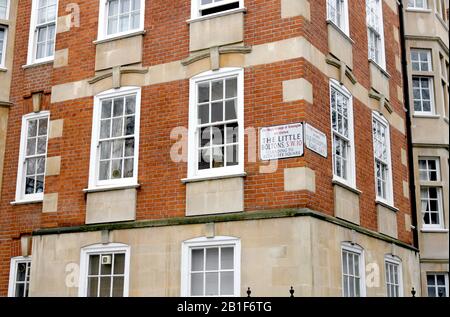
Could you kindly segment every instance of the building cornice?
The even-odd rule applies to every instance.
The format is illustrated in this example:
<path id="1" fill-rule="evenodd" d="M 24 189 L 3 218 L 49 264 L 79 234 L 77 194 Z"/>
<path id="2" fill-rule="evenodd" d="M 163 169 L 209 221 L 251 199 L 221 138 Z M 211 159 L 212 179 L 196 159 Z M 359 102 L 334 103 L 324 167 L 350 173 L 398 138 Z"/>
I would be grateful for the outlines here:
<path id="1" fill-rule="evenodd" d="M 310 217 L 331 223 L 380 240 L 417 252 L 420 250 L 404 242 L 386 235 L 371 230 L 335 217 L 328 215 L 306 208 L 299 209 L 282 209 L 251 212 L 245 212 L 215 215 L 184 217 L 180 217 L 157 220 L 147 220 L 126 222 L 75 226 L 71 227 L 64 227 L 40 229 L 33 232 L 33 236 L 40 236 L 58 234 L 64 234 L 88 232 L 108 230 L 122 230 L 144 228 L 199 224 L 239 221 L 246 221 L 272 219 L 294 217 Z"/>
<path id="2" fill-rule="evenodd" d="M 447 55 L 449 54 L 449 49 L 440 37 L 433 36 L 429 36 L 411 35 L 405 35 L 405 40 L 408 41 L 408 40 L 415 41 L 433 41 L 438 42 Z"/>

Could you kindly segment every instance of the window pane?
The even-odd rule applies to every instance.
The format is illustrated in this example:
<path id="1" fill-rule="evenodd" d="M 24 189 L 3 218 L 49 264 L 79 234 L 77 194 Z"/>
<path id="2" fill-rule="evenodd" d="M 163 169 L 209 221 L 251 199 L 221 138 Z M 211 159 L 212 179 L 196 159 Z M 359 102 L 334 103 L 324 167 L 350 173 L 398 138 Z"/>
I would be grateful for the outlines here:
<path id="1" fill-rule="evenodd" d="M 124 274 L 125 256 L 125 254 L 115 254 L 114 257 L 114 274 Z"/>
<path id="2" fill-rule="evenodd" d="M 225 117 L 225 120 L 232 120 L 237 119 L 237 102 L 234 98 L 233 100 L 230 100 L 226 101 Z"/>
<path id="3" fill-rule="evenodd" d="M 221 278 L 220 283 L 221 284 L 220 289 L 220 295 L 233 295 L 234 291 L 234 272 L 221 272 L 220 275 Z"/>
<path id="4" fill-rule="evenodd" d="M 231 79 L 227 79 L 226 82 L 226 98 L 232 98 L 237 96 L 237 78 L 233 78 Z"/>
<path id="5" fill-rule="evenodd" d="M 223 102 L 215 102 L 217 103 L 212 103 L 211 108 L 211 122 L 223 121 Z"/>
<path id="6" fill-rule="evenodd" d="M 112 296 L 115 297 L 123 297 L 124 287 L 124 277 L 119 276 L 113 278 L 113 292 Z"/>
<path id="7" fill-rule="evenodd" d="M 209 248 L 207 249 L 206 250 L 206 270 L 218 270 L 219 268 L 219 249 L 217 248 Z"/>
<path id="8" fill-rule="evenodd" d="M 87 293 L 87 297 L 97 297 L 98 295 L 98 277 L 89 277 L 88 280 Z"/>
<path id="9" fill-rule="evenodd" d="M 192 273 L 191 276 L 191 295 L 194 296 L 200 296 L 204 295 L 203 292 L 203 273 Z"/>
<path id="10" fill-rule="evenodd" d="M 198 101 L 199 103 L 208 102 L 209 100 L 209 82 L 205 82 L 207 83 L 202 83 L 198 84 Z"/>
<path id="11" fill-rule="evenodd" d="M 223 81 L 221 80 L 219 81 L 213 81 L 212 84 L 212 100 L 216 100 L 223 99 Z"/>
<path id="12" fill-rule="evenodd" d="M 100 277 L 100 297 L 110 297 L 111 295 L 110 291 L 111 289 L 111 277 L 107 276 L 109 277 Z"/>
<path id="13" fill-rule="evenodd" d="M 99 255 L 90 255 L 89 260 L 89 270 L 88 274 L 91 275 L 98 275 L 99 273 Z"/>
<path id="14" fill-rule="evenodd" d="M 102 111 L 101 118 L 103 119 L 112 117 L 111 116 L 112 104 L 112 100 L 106 100 L 102 102 Z"/>
<path id="15" fill-rule="evenodd" d="M 24 292 L 25 284 L 23 283 L 17 283 L 16 286 L 15 293 L 15 297 L 24 297 Z"/>
<path id="16" fill-rule="evenodd" d="M 196 249 L 192 250 L 192 259 L 191 270 L 194 271 L 201 271 L 203 270 L 204 258 L 203 259 L 204 254 L 204 250 L 202 249 Z"/>
<path id="17" fill-rule="evenodd" d="M 127 115 L 136 113 L 135 112 L 136 96 L 130 96 L 126 97 L 126 112 L 125 112 Z"/>
<path id="18" fill-rule="evenodd" d="M 208 296 L 215 295 L 219 295 L 218 293 L 219 273 L 205 273 L 205 295 Z"/>
<path id="19" fill-rule="evenodd" d="M 233 269 L 234 265 L 234 248 L 230 247 L 225 247 L 227 248 L 221 248 L 221 269 Z"/>

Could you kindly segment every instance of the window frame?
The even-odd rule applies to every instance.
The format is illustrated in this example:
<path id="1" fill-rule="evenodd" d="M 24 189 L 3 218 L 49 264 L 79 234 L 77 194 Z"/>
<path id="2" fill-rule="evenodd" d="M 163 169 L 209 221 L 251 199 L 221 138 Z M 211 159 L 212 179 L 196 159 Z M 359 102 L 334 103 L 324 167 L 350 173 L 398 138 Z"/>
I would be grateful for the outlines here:
<path id="1" fill-rule="evenodd" d="M 342 297 L 345 297 L 344 280 L 343 252 L 358 254 L 359 256 L 359 266 L 360 288 L 360 295 L 357 297 L 366 297 L 366 290 L 365 259 L 364 249 L 360 246 L 354 243 L 349 242 L 345 242 L 341 244 L 340 255 L 341 275 Z"/>
<path id="2" fill-rule="evenodd" d="M 332 155 L 332 170 L 333 180 L 344 184 L 353 188 L 356 188 L 356 167 L 354 134 L 354 130 L 353 97 L 349 90 L 345 86 L 340 84 L 336 79 L 330 78 L 329 91 L 329 98 L 330 120 L 331 135 Z M 331 101 L 331 96 L 332 88 L 338 92 L 348 98 L 348 107 L 347 111 L 348 117 L 347 119 L 348 123 L 348 128 L 349 132 L 348 141 L 350 148 L 347 153 L 349 156 L 347 160 L 347 170 L 349 174 L 347 179 L 341 177 L 335 174 L 334 146 L 334 140 L 333 121 L 332 117 L 333 111 Z"/>
<path id="3" fill-rule="evenodd" d="M 241 242 L 239 238 L 227 236 L 216 236 L 212 238 L 201 237 L 183 241 L 181 249 L 181 289 L 180 287 L 181 297 L 240 297 L 241 281 Z M 190 284 L 191 254 L 191 250 L 195 248 L 206 248 L 215 247 L 218 246 L 233 246 L 234 250 L 234 295 L 194 296 L 190 295 Z"/>
<path id="4" fill-rule="evenodd" d="M 419 186 L 419 191 L 420 191 L 419 195 L 420 203 L 420 213 L 422 217 L 422 230 L 431 231 L 437 230 L 438 231 L 444 228 L 444 218 L 443 220 L 444 215 L 443 208 L 444 208 L 443 203 L 443 198 L 442 187 L 438 185 L 434 186 L 428 186 L 423 185 L 425 186 Z M 439 223 L 437 224 L 425 224 L 424 220 L 423 219 L 423 215 L 427 212 L 423 210 L 422 209 L 422 189 L 426 189 L 428 190 L 431 188 L 435 188 L 436 190 L 437 195 L 438 217 Z M 427 200 L 430 201 L 429 192 L 429 190 Z M 433 212 L 429 212 L 427 213 L 431 213 Z"/>
<path id="5" fill-rule="evenodd" d="M 433 72 L 433 65 L 432 50 L 427 48 L 411 48 L 410 51 L 411 68 L 413 72 L 423 72 L 428 73 Z M 428 70 L 423 70 L 421 69 L 421 65 L 424 61 L 421 60 L 420 56 L 420 52 L 426 52 L 427 56 L 427 58 Z M 413 51 L 418 53 L 419 60 L 417 61 L 413 61 L 412 55 Z M 414 70 L 413 65 L 415 63 L 419 63 L 419 70 Z"/>
<path id="6" fill-rule="evenodd" d="M 244 68 L 223 68 L 218 71 L 209 71 L 196 75 L 190 79 L 189 102 L 189 117 L 188 140 L 188 179 L 205 178 L 210 178 L 235 175 L 244 173 L 244 145 L 245 141 L 244 137 Z M 198 170 L 198 137 L 197 110 L 198 106 L 197 99 L 197 83 L 230 77 L 237 76 L 237 108 L 238 138 L 238 165 L 215 168 L 211 168 L 203 170 Z"/>
<path id="7" fill-rule="evenodd" d="M 366 0 L 366 24 L 368 40 L 368 60 L 372 62 L 378 66 L 385 71 L 386 69 L 386 63 L 385 40 L 384 29 L 383 6 L 383 0 Z M 373 30 L 373 27 L 369 25 L 369 16 L 367 10 L 369 1 L 376 1 L 378 5 L 378 9 L 379 15 L 377 23 L 380 30 Z M 371 50 L 370 49 L 370 37 L 369 35 L 371 30 L 375 33 L 379 35 L 380 46 L 379 51 L 380 49 L 380 61 L 375 61 L 370 55 Z"/>
<path id="8" fill-rule="evenodd" d="M 423 0 L 424 6 L 425 7 L 420 7 L 416 6 L 417 2 L 417 0 L 412 0 L 414 4 L 414 6 L 410 6 L 409 0 L 407 3 L 407 9 L 411 10 L 424 11 L 428 11 L 430 9 L 428 4 L 428 0 Z"/>
<path id="9" fill-rule="evenodd" d="M 78 297 L 87 297 L 87 292 L 89 265 L 89 259 L 90 255 L 94 255 L 106 253 L 125 253 L 124 280 L 124 284 L 123 297 L 129 297 L 130 264 L 130 254 L 131 250 L 130 246 L 122 243 L 111 243 L 107 244 L 97 244 L 91 245 L 81 248 L 80 255 L 80 267 L 79 280 Z"/>
<path id="10" fill-rule="evenodd" d="M 434 78 L 430 76 L 414 75 L 412 77 L 412 89 L 413 107 L 414 113 L 415 115 L 426 116 L 433 116 L 436 114 L 435 99 L 434 93 L 435 89 L 434 88 Z M 429 87 L 430 101 L 430 111 L 416 111 L 414 105 L 414 101 L 417 101 L 414 97 L 414 79 L 417 79 L 416 78 L 420 79 L 424 78 L 428 80 Z M 423 89 L 421 84 L 420 88 L 421 92 L 421 98 L 420 100 L 421 104 L 423 103 L 422 92 Z"/>
<path id="11" fill-rule="evenodd" d="M 108 39 L 120 38 L 125 36 L 134 34 L 144 32 L 145 14 L 145 0 L 140 0 L 140 17 L 139 28 L 109 35 L 107 34 L 108 20 L 108 8 L 107 4 L 109 0 L 99 0 L 99 11 L 98 26 L 97 41 L 110 40 Z"/>
<path id="12" fill-rule="evenodd" d="M 424 156 L 420 156 L 419 155 L 418 160 L 419 182 L 441 182 L 441 172 L 440 161 L 440 157 Z M 429 176 L 429 173 L 435 171 L 430 169 L 429 168 L 429 161 L 435 161 L 436 169 L 436 180 L 431 180 Z M 420 178 L 420 172 L 422 172 L 422 171 L 427 173 L 427 179 L 425 180 Z M 427 165 L 426 169 L 421 169 L 420 166 L 420 161 L 426 161 L 426 165 Z"/>
<path id="13" fill-rule="evenodd" d="M 23 116 L 22 120 L 19 155 L 18 162 L 18 167 L 16 185 L 16 189 L 15 202 L 38 202 L 42 201 L 45 191 L 45 183 L 46 167 L 48 156 L 48 145 L 50 125 L 50 111 L 42 111 L 38 113 L 31 113 Z M 26 155 L 27 133 L 28 121 L 33 120 L 38 120 L 45 117 L 48 118 L 47 131 L 47 137 L 45 157 L 46 160 L 44 170 L 44 187 L 42 193 L 28 194 L 28 195 L 24 193 L 25 177 L 25 167 L 26 169 L 25 162 Z"/>
<path id="14" fill-rule="evenodd" d="M 396 256 L 391 255 L 387 255 L 385 256 L 384 267 L 384 272 L 386 292 L 386 296 L 388 296 L 388 286 L 389 288 L 388 282 L 386 278 L 386 269 L 387 264 L 396 265 L 398 269 L 397 271 L 398 275 L 398 293 L 396 297 L 402 297 L 404 296 L 403 283 L 403 277 L 402 262 L 400 258 Z M 396 284 L 392 284 L 390 285 L 394 285 Z M 395 296 L 391 296 L 389 297 L 393 297 Z"/>
<path id="15" fill-rule="evenodd" d="M 31 267 L 32 261 L 31 257 L 27 257 L 20 256 L 11 258 L 10 263 L 9 283 L 8 288 L 8 297 L 16 297 L 15 294 L 16 287 L 17 281 L 16 282 L 17 270 L 17 265 L 20 263 L 29 263 L 30 267 L 30 270 L 28 274 L 28 277 L 31 277 Z M 28 290 L 29 292 L 29 287 L 30 281 L 28 281 Z M 26 275 L 27 277 L 27 272 L 26 271 Z"/>
<path id="16" fill-rule="evenodd" d="M 372 115 L 372 139 L 373 147 L 374 169 L 375 191 L 376 201 L 386 204 L 392 207 L 394 203 L 393 190 L 393 174 L 392 170 L 393 168 L 392 164 L 391 149 L 391 144 L 390 125 L 387 119 L 381 114 L 373 110 Z M 385 138 L 387 141 L 386 148 L 387 146 L 387 165 L 388 173 L 386 181 L 386 198 L 381 197 L 378 195 L 377 184 L 377 180 L 376 165 L 377 159 L 375 155 L 375 146 L 373 128 L 374 120 L 378 121 L 378 123 L 384 125 L 386 130 L 386 134 Z"/>
<path id="17" fill-rule="evenodd" d="M 3 19 L 0 15 L 0 21 L 1 19 L 8 20 L 9 20 L 10 13 L 10 9 L 11 5 L 10 2 L 11 2 L 10 0 L 6 0 L 6 7 L 5 16 Z"/>
<path id="18" fill-rule="evenodd" d="M 140 128 L 141 95 L 142 97 L 141 87 L 128 86 L 117 89 L 108 90 L 94 96 L 93 111 L 90 157 L 89 178 L 89 189 L 103 189 L 114 188 L 124 186 L 138 186 L 138 172 Z M 133 173 L 134 173 L 133 177 L 128 178 L 110 179 L 101 181 L 98 176 L 99 172 L 99 162 L 100 148 L 99 144 L 100 140 L 100 132 L 101 104 L 102 100 L 112 98 L 117 98 L 123 96 L 131 95 L 136 93 L 135 114 L 134 141 Z"/>
<path id="19" fill-rule="evenodd" d="M 59 0 L 56 0 L 55 27 L 53 55 L 41 58 L 36 58 L 37 50 L 37 36 L 38 38 L 37 29 L 38 23 L 37 23 L 39 4 L 39 0 L 32 0 L 31 12 L 29 37 L 27 59 L 27 64 L 30 65 L 44 63 L 49 62 L 54 60 L 55 52 L 56 48 L 57 24 L 58 20 Z"/>
<path id="20" fill-rule="evenodd" d="M 4 30 L 4 34 L 3 45 L 0 47 L 2 54 L 0 58 L 0 69 L 6 68 L 6 53 L 8 37 L 8 27 L 3 25 L 0 25 L 0 30 Z"/>
<path id="21" fill-rule="evenodd" d="M 237 10 L 242 10 L 244 7 L 244 0 L 223 0 L 218 3 L 220 4 L 215 5 L 214 6 L 215 2 L 210 3 L 212 4 L 205 5 L 201 5 L 200 0 L 191 0 L 191 20 L 203 18 L 211 18 L 220 15 L 236 11 Z M 212 8 L 229 4 L 239 2 L 239 4 L 238 8 L 235 8 L 222 11 L 206 15 L 201 15 L 201 10 L 209 9 Z"/>
<path id="22" fill-rule="evenodd" d="M 449 273 L 447 272 L 437 272 L 434 271 L 430 272 L 426 272 L 426 281 L 427 297 L 430 297 L 428 291 L 429 286 L 428 281 L 428 275 L 432 275 L 434 276 L 434 280 L 436 283 L 436 276 L 439 275 L 444 275 L 445 281 L 445 287 L 446 293 L 444 297 L 449 297 Z M 437 286 L 437 282 L 434 286 L 434 287 L 436 291 Z M 440 296 L 436 296 L 434 297 L 438 297 Z"/>
<path id="23" fill-rule="evenodd" d="M 345 34 L 349 37 L 349 15 L 348 4 L 348 0 L 327 0 L 326 4 L 327 8 L 327 21 L 333 24 L 334 25 Z M 343 19 L 343 25 L 339 26 L 333 18 L 330 13 L 330 1 L 342 1 L 343 5 L 343 14 L 344 12 Z"/>

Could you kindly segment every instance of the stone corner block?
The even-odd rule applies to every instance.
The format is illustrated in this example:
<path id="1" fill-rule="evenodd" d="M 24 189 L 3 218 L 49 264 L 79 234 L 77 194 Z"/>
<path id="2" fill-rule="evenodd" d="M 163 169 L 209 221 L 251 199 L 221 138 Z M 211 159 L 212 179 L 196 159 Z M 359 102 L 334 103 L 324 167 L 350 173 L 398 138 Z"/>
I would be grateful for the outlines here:
<path id="1" fill-rule="evenodd" d="M 300 167 L 296 168 L 284 168 L 284 191 L 297 191 L 306 190 L 314 193 L 316 191 L 315 176 L 315 171 L 307 167 Z"/>
<path id="2" fill-rule="evenodd" d="M 63 49 L 55 51 L 54 56 L 54 61 L 53 66 L 54 68 L 58 68 L 63 67 L 68 65 L 69 54 L 69 50 L 70 49 L 66 48 L 64 49 Z"/>
<path id="3" fill-rule="evenodd" d="M 60 174 L 61 162 L 61 156 L 57 156 L 53 157 L 48 157 L 46 161 L 46 176 L 56 176 Z"/>
<path id="4" fill-rule="evenodd" d="M 86 218 L 85 220 L 86 224 L 92 224 L 125 221 L 131 221 L 136 219 L 136 210 L 137 190 L 133 188 L 134 189 L 125 189 L 100 192 L 87 193 L 86 214 Z"/>
<path id="5" fill-rule="evenodd" d="M 313 105 L 313 87 L 310 82 L 303 78 L 298 78 L 300 79 L 295 79 L 283 81 L 282 86 L 283 84 L 283 102 L 290 102 L 300 100 L 304 100 Z"/>
<path id="6" fill-rule="evenodd" d="M 308 0 L 281 0 L 281 17 L 284 18 L 288 18 L 298 16 L 302 16 L 309 21 L 311 20 L 310 13 L 310 4 Z"/>
<path id="7" fill-rule="evenodd" d="M 50 123 L 49 139 L 58 138 L 58 137 L 62 137 L 63 131 L 63 127 L 64 121 L 63 119 L 59 119 L 57 120 L 51 120 Z"/>
<path id="8" fill-rule="evenodd" d="M 241 177 L 236 177 L 234 178 L 220 179 L 189 183 L 186 184 L 186 216 L 190 216 L 214 214 L 238 212 L 244 211 L 244 179 Z"/>
<path id="9" fill-rule="evenodd" d="M 42 211 L 44 213 L 50 213 L 57 212 L 58 202 L 58 193 L 50 193 L 48 194 L 44 194 L 43 204 Z"/>

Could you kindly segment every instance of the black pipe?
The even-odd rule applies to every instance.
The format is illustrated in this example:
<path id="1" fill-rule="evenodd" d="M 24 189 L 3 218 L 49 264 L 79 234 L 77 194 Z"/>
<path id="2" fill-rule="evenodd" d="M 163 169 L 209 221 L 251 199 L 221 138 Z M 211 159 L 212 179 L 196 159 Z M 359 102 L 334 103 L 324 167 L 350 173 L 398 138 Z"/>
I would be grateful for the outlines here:
<path id="1" fill-rule="evenodd" d="M 412 135 L 411 109 L 409 89 L 409 85 L 407 57 L 405 39 L 404 18 L 404 14 L 402 1 L 397 1 L 398 5 L 400 28 L 400 39 L 401 51 L 402 67 L 403 87 L 404 103 L 406 111 L 406 126 L 407 148 L 408 158 L 409 180 L 409 186 L 411 205 L 411 216 L 413 236 L 413 243 L 414 247 L 419 248 L 418 235 L 418 225 L 417 214 L 416 193 L 415 178 L 413 148 Z"/>

